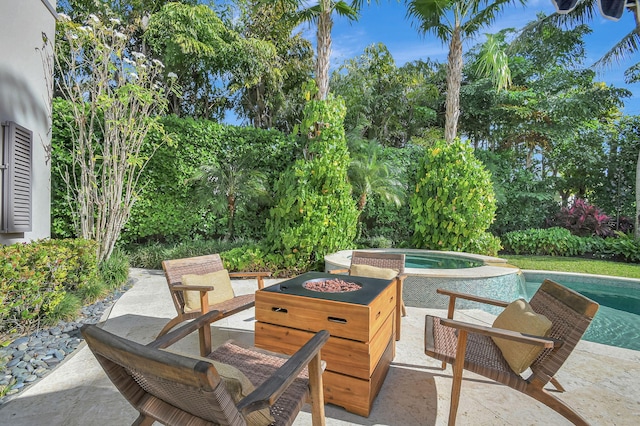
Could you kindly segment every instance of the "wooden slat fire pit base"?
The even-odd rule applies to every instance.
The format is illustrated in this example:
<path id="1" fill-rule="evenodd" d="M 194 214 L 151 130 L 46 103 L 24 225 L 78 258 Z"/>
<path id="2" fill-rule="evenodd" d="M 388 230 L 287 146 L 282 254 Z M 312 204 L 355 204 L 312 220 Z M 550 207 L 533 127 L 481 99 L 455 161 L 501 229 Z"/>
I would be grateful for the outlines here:
<path id="1" fill-rule="evenodd" d="M 321 351 L 321 357 L 326 363 L 326 369 L 323 375 L 325 402 L 335 404 L 361 416 L 368 416 L 374 399 L 381 387 L 395 353 L 396 285 L 396 281 L 361 278 L 356 282 L 364 288 L 341 295 L 334 293 L 331 297 L 339 300 L 328 300 L 326 294 L 304 289 L 305 278 L 321 279 L 323 274 L 311 273 L 280 283 L 280 287 L 272 286 L 256 292 L 255 312 L 257 321 L 255 325 L 255 346 L 265 349 L 291 355 L 310 339 L 314 332 L 327 329 L 332 335 Z M 366 298 L 357 300 L 358 291 L 364 291 Z"/>

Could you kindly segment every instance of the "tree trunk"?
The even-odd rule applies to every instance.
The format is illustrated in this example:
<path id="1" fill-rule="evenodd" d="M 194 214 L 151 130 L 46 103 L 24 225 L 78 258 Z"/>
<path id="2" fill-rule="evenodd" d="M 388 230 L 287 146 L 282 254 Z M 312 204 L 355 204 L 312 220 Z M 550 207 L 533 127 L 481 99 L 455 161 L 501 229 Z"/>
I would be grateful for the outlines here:
<path id="1" fill-rule="evenodd" d="M 318 88 L 317 98 L 320 100 L 325 100 L 328 94 L 329 88 L 329 71 L 331 48 L 331 32 L 332 28 L 331 5 L 331 0 L 322 0 L 322 10 L 318 18 L 317 39 L 316 80 Z"/>
<path id="2" fill-rule="evenodd" d="M 228 207 L 228 228 L 227 235 L 225 240 L 230 240 L 233 238 L 234 228 L 234 222 L 236 206 L 236 200 L 235 195 L 227 195 Z"/>
<path id="3" fill-rule="evenodd" d="M 445 127 L 445 139 L 447 143 L 452 143 L 456 137 L 459 114 L 460 91 L 462 79 L 463 58 L 462 53 L 462 43 L 460 33 L 460 27 L 456 26 L 453 31 L 449 47 L 447 71 L 447 85 L 446 104 Z"/>
<path id="4" fill-rule="evenodd" d="M 636 171 L 636 179 L 635 186 L 636 192 L 635 196 L 636 202 L 635 227 L 634 235 L 636 239 L 640 239 L 640 153 L 639 153 L 637 162 Z"/>

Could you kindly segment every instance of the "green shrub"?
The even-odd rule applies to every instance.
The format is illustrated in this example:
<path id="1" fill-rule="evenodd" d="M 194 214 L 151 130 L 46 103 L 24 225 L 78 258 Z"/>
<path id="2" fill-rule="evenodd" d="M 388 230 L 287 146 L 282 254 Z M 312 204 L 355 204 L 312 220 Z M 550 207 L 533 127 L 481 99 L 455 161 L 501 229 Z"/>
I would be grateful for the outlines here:
<path id="1" fill-rule="evenodd" d="M 360 248 L 390 248 L 394 247 L 393 241 L 384 236 L 375 236 L 377 237 L 363 238 L 356 240 L 356 246 Z"/>
<path id="2" fill-rule="evenodd" d="M 623 260 L 627 262 L 640 262 L 640 240 L 636 239 L 631 235 L 620 233 L 616 233 L 616 238 L 611 238 L 599 239 L 601 243 L 599 245 L 597 253 L 618 260 Z"/>
<path id="3" fill-rule="evenodd" d="M 107 290 L 111 290 L 116 289 L 122 286 L 127 282 L 129 274 L 129 260 L 125 252 L 120 249 L 116 248 L 112 253 L 109 259 L 102 262 L 99 266 L 99 273 L 101 281 Z"/>
<path id="4" fill-rule="evenodd" d="M 62 320 L 66 321 L 76 318 L 82 306 L 82 302 L 78 296 L 70 293 L 66 293 L 59 303 L 55 307 L 48 317 L 45 319 L 45 323 L 50 324 L 55 324 L 57 321 Z"/>
<path id="5" fill-rule="evenodd" d="M 254 244 L 250 244 L 234 248 L 230 250 L 220 253 L 225 268 L 231 271 L 266 271 L 270 270 L 265 261 L 265 254 L 263 250 L 259 245 Z"/>
<path id="6" fill-rule="evenodd" d="M 505 251 L 516 254 L 546 255 L 565 256 L 581 256 L 592 250 L 592 239 L 588 238 L 582 238 L 571 234 L 568 229 L 555 227 L 546 229 L 532 229 L 521 231 L 513 231 L 505 234 L 502 238 Z"/>
<path id="7" fill-rule="evenodd" d="M 130 248 L 127 250 L 129 262 L 131 266 L 140 268 L 157 269 L 162 269 L 162 260 L 176 259 L 219 253 L 247 244 L 251 244 L 253 242 L 237 239 L 233 241 L 215 240 L 199 240 L 174 244 L 163 244 L 155 242 Z"/>
<path id="8" fill-rule="evenodd" d="M 405 204 L 399 207 L 392 203 L 386 202 L 379 195 L 375 193 L 368 197 L 366 207 L 361 214 L 362 238 L 370 238 L 380 236 L 385 237 L 389 240 L 395 242 L 395 246 L 403 244 L 410 241 L 412 234 L 412 219 L 410 210 Z M 384 163 L 405 188 L 415 188 L 416 171 L 425 152 L 426 147 L 410 144 L 402 148 L 385 147 L 379 158 L 380 162 Z"/>
<path id="9" fill-rule="evenodd" d="M 417 248 L 462 251 L 471 249 L 472 242 L 480 237 L 493 222 L 496 206 L 490 174 L 475 156 L 471 147 L 457 139 L 451 145 L 442 140 L 427 149 L 419 167 L 415 192 L 410 198 L 410 206 L 414 224 L 413 245 Z"/>
<path id="10" fill-rule="evenodd" d="M 283 256 L 285 269 L 290 267 L 303 270 L 316 268 L 324 259 L 324 254 L 351 247 L 356 234 L 358 211 L 351 195 L 351 188 L 347 180 L 347 169 L 350 161 L 345 136 L 343 124 L 345 109 L 344 103 L 338 99 L 331 99 L 324 101 L 309 101 L 305 107 L 303 120 L 300 127 L 305 146 L 306 158 L 297 160 L 279 179 L 276 186 L 276 205 L 271 209 L 269 218 L 266 223 L 266 240 L 268 251 Z"/>
<path id="11" fill-rule="evenodd" d="M 484 232 L 478 237 L 472 239 L 465 250 L 466 252 L 496 257 L 502 248 L 501 239 L 488 232 Z"/>
<path id="12" fill-rule="evenodd" d="M 53 314 L 68 292 L 75 292 L 98 283 L 96 252 L 97 246 L 95 242 L 84 240 L 43 240 L 27 244 L 21 243 L 0 247 L 0 257 L 4 260 L 0 273 L 0 333 L 6 333 L 28 329 Z"/>

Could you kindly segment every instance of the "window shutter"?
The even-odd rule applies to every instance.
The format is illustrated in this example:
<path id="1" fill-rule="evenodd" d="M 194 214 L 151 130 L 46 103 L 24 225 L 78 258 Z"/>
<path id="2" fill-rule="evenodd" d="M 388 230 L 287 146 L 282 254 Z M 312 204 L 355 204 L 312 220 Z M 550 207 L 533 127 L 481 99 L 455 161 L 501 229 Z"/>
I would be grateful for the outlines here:
<path id="1" fill-rule="evenodd" d="M 15 123 L 10 121 L 3 124 L 4 130 L 4 168 L 1 231 L 7 233 L 27 232 L 32 230 L 32 143 L 33 135 L 31 131 Z"/>

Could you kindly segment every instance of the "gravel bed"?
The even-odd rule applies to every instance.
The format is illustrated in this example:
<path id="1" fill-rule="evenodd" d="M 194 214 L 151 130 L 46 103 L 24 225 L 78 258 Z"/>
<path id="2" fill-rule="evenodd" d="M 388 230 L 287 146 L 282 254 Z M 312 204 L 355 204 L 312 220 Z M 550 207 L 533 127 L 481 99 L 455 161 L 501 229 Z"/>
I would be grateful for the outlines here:
<path id="1" fill-rule="evenodd" d="M 105 312 L 109 310 L 116 300 L 133 285 L 134 281 L 130 279 L 125 285 L 104 299 L 82 308 L 80 316 L 74 320 L 69 322 L 59 321 L 56 325 L 49 328 L 41 328 L 28 335 L 20 337 L 7 346 L 0 349 L 0 390 L 4 389 L 7 385 L 11 385 L 9 390 L 0 399 L 0 406 L 25 389 L 32 385 L 45 376 L 74 352 L 83 340 L 79 329 L 85 324 L 94 324 L 99 322 Z"/>

